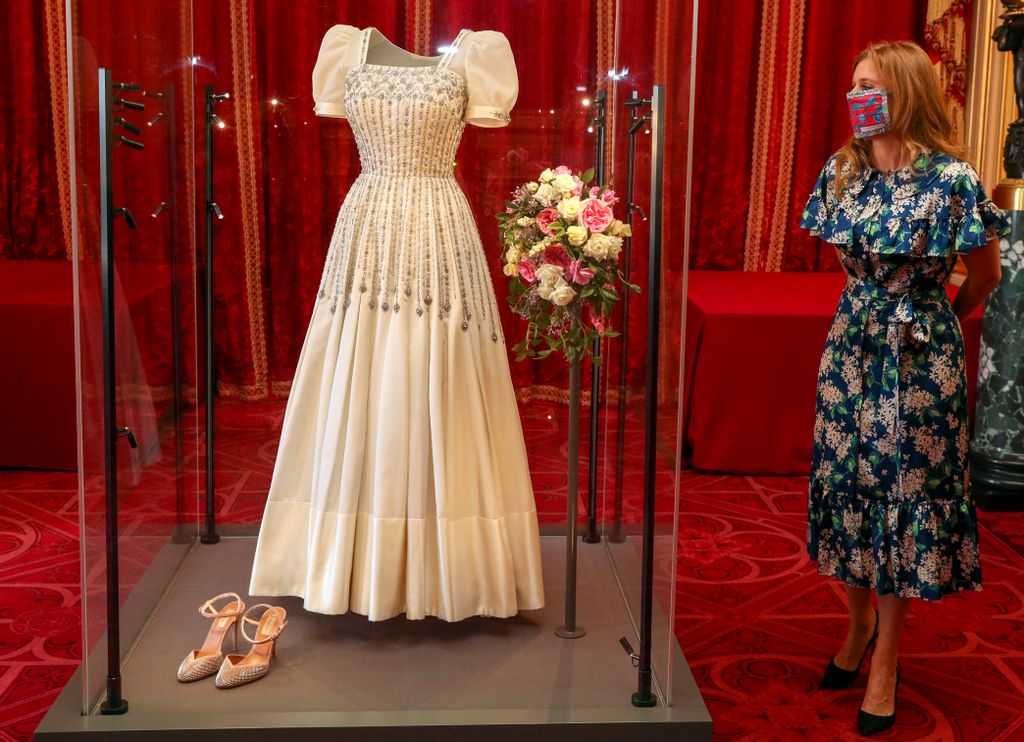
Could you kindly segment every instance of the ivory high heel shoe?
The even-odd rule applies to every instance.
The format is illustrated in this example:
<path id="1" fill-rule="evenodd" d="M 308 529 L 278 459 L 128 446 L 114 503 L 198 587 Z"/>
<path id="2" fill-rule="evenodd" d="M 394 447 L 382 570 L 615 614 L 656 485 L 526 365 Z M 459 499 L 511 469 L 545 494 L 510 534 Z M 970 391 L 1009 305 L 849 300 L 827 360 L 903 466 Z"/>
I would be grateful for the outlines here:
<path id="1" fill-rule="evenodd" d="M 204 643 L 201 649 L 192 651 L 184 658 L 177 671 L 177 679 L 181 682 L 191 682 L 205 678 L 217 672 L 223 659 L 222 646 L 223 638 L 229 629 L 233 629 L 233 650 L 237 652 L 238 634 L 238 618 L 246 608 L 238 594 L 229 592 L 219 595 L 204 602 L 199 608 L 200 614 L 213 620 Z M 213 603 L 228 598 L 232 600 L 221 609 L 215 610 Z"/>
<path id="2" fill-rule="evenodd" d="M 247 655 L 231 654 L 225 657 L 217 674 L 215 683 L 218 688 L 229 688 L 255 681 L 269 672 L 270 658 L 276 655 L 276 641 L 287 623 L 285 610 L 281 607 L 267 604 L 256 604 L 246 611 L 242 618 L 242 634 L 253 645 Z M 257 625 L 255 638 L 250 638 L 245 627 L 246 623 Z M 258 621 L 249 617 L 249 612 L 259 608 L 265 609 Z"/>

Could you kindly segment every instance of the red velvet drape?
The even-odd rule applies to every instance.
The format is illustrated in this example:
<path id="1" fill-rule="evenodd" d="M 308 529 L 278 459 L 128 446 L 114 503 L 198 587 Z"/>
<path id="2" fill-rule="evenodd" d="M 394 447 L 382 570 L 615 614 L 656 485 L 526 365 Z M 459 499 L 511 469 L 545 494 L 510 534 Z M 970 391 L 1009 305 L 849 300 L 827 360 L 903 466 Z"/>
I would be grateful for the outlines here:
<path id="1" fill-rule="evenodd" d="M 15 1 L 0 3 L 0 68 L 5 71 L 0 77 L 0 216 L 0 258 L 66 258 L 60 203 L 60 190 L 56 171 L 46 26 L 46 5 L 42 2 Z"/>

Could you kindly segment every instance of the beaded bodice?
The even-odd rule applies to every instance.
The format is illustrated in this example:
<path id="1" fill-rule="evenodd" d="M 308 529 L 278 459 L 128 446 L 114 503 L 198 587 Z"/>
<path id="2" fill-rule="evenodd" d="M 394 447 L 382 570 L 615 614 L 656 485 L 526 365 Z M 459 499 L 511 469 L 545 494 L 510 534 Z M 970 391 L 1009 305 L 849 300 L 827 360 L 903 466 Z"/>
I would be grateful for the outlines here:
<path id="1" fill-rule="evenodd" d="M 468 87 L 464 77 L 447 66 L 467 31 L 463 31 L 436 65 L 406 67 L 365 63 L 369 32 L 363 32 L 359 63 L 346 73 L 343 105 L 357 145 L 362 169 L 341 207 L 317 295 L 329 301 L 330 312 L 345 312 L 358 303 L 368 310 L 398 314 L 402 309 L 419 317 L 454 318 L 463 331 L 476 324 L 493 343 L 502 338 L 493 286 L 469 205 L 454 176 L 454 159 L 465 125 Z"/>
<path id="2" fill-rule="evenodd" d="M 357 144 L 363 173 L 370 175 L 395 176 L 452 176 L 455 154 L 465 127 L 466 83 L 462 76 L 448 68 L 460 43 L 469 31 L 463 30 L 445 53 L 432 65 L 408 66 L 370 64 L 366 62 L 370 33 L 364 30 L 360 42 L 359 65 L 348 73 L 344 93 L 345 108 Z"/>
<path id="3" fill-rule="evenodd" d="M 345 94 L 345 107 L 358 149 L 363 173 L 370 175 L 403 176 L 452 176 L 455 154 L 465 127 L 463 116 L 466 100 L 466 87 L 462 76 L 446 68 L 364 65 L 349 72 Z"/>

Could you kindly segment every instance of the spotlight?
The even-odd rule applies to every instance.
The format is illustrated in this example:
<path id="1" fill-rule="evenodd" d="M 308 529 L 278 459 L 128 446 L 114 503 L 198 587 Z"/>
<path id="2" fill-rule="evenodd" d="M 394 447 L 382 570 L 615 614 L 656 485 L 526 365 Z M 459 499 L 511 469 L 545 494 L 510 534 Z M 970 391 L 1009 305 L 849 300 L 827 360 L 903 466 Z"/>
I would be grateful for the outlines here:
<path id="1" fill-rule="evenodd" d="M 137 136 L 141 134 L 141 130 L 126 120 L 120 117 L 114 117 L 113 121 L 115 126 L 121 126 L 131 133 Z"/>
<path id="2" fill-rule="evenodd" d="M 212 120 L 217 127 L 222 129 L 226 128 L 226 125 L 222 119 L 216 114 L 212 114 Z"/>
<path id="3" fill-rule="evenodd" d="M 132 148 L 140 150 L 144 149 L 144 143 L 134 140 L 133 140 L 121 135 L 116 135 L 118 136 L 113 137 L 115 141 L 118 141 Z"/>
<path id="4" fill-rule="evenodd" d="M 124 99 L 119 97 L 114 99 L 114 103 L 128 109 L 141 111 L 145 109 L 144 103 Z"/>
<path id="5" fill-rule="evenodd" d="M 147 122 L 147 126 L 153 126 L 165 117 L 167 115 L 163 112 L 159 112 L 157 115 Z"/>
<path id="6" fill-rule="evenodd" d="M 210 202 L 209 208 L 215 213 L 218 219 L 223 219 L 224 216 L 219 206 L 216 202 Z"/>
<path id="7" fill-rule="evenodd" d="M 124 217 L 129 228 L 133 229 L 137 229 L 137 224 L 131 212 L 127 208 L 121 207 L 117 207 L 114 211 L 114 216 L 122 216 Z"/>

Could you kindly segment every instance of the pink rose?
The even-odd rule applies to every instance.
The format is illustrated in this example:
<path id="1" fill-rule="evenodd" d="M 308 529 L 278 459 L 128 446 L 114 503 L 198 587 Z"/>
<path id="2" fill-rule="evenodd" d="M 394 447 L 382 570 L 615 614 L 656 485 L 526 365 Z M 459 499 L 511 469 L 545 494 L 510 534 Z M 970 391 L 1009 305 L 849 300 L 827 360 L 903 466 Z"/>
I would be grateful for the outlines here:
<path id="1" fill-rule="evenodd" d="M 570 265 L 572 261 L 564 245 L 560 243 L 556 243 L 548 246 L 545 250 L 544 255 L 545 262 L 558 266 L 566 270 Z"/>
<path id="2" fill-rule="evenodd" d="M 594 277 L 595 273 L 594 269 L 583 266 L 582 258 L 570 262 L 566 270 L 567 273 L 573 282 L 580 285 L 586 285 Z"/>
<path id="3" fill-rule="evenodd" d="M 550 207 L 543 210 L 537 215 L 536 220 L 539 227 L 542 232 L 547 235 L 551 235 L 552 231 L 550 227 L 559 217 L 559 212 L 554 208 Z"/>
<path id="4" fill-rule="evenodd" d="M 532 283 L 536 280 L 535 271 L 536 266 L 531 259 L 528 258 L 520 260 L 518 264 L 519 275 L 528 283 Z"/>
<path id="5" fill-rule="evenodd" d="M 599 334 L 603 334 L 605 330 L 605 325 L 603 321 L 604 318 L 597 314 L 590 304 L 585 304 L 585 312 L 587 321 L 597 330 Z"/>
<path id="6" fill-rule="evenodd" d="M 575 185 L 571 191 L 571 195 L 581 196 L 584 186 L 583 181 L 578 178 L 574 176 Z"/>
<path id="7" fill-rule="evenodd" d="M 605 231 L 613 220 L 614 217 L 611 209 L 603 200 L 592 198 L 587 198 L 581 205 L 579 217 L 579 222 L 593 233 L 600 233 Z"/>
<path id="8" fill-rule="evenodd" d="M 571 169 L 564 165 L 560 165 L 554 169 L 555 175 L 567 174 L 571 174 Z"/>
<path id="9" fill-rule="evenodd" d="M 589 189 L 589 194 L 590 198 L 599 199 L 603 201 L 607 205 L 611 206 L 618 202 L 618 199 L 613 190 L 607 188 L 602 194 L 600 186 L 594 186 Z"/>

